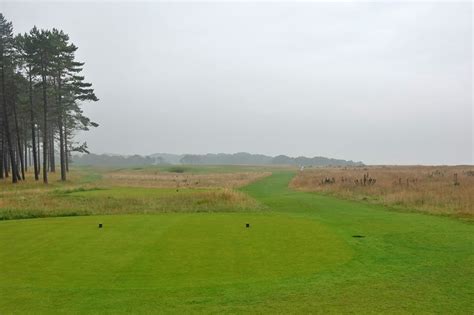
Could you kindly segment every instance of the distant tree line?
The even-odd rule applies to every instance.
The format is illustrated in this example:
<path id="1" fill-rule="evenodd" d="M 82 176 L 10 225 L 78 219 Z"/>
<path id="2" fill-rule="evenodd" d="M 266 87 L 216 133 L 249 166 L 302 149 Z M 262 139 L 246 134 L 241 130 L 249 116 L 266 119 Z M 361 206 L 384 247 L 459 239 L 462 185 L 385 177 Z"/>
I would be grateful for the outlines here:
<path id="1" fill-rule="evenodd" d="M 360 166 L 365 165 L 361 162 L 357 162 L 345 160 L 322 157 L 315 157 L 311 158 L 305 157 L 289 157 L 285 155 L 281 155 L 274 157 L 258 154 L 252 154 L 244 152 L 232 154 L 219 153 L 221 154 L 207 154 L 203 155 L 187 154 L 182 155 L 162 153 L 153 154 L 148 156 L 143 156 L 137 155 L 127 156 L 100 154 L 74 155 L 73 160 L 74 164 L 79 165 L 114 166 L 135 166 L 165 164 L 183 164 L 206 165 L 284 165 L 307 166 Z"/>
<path id="2" fill-rule="evenodd" d="M 69 36 L 62 31 L 54 28 L 50 30 L 34 28 L 27 33 L 14 36 L 12 23 L 6 20 L 0 12 L 0 96 L 0 179 L 11 177 L 13 184 L 24 179 L 29 166 L 33 168 L 35 181 L 42 177 L 44 183 L 48 183 L 48 172 L 55 172 L 57 163 L 55 156 L 59 155 L 59 166 L 62 181 L 66 180 L 70 158 L 72 151 L 87 152 L 87 144 L 76 144 L 73 138 L 76 131 L 99 126 L 82 114 L 81 101 L 98 101 L 90 83 L 84 82 L 84 77 L 80 75 L 84 65 L 75 59 L 76 46 L 70 42 Z"/>
<path id="3" fill-rule="evenodd" d="M 228 165 L 284 165 L 307 166 L 360 166 L 365 165 L 361 162 L 356 162 L 348 160 L 328 158 L 324 157 L 313 157 L 311 158 L 302 156 L 298 157 L 291 157 L 284 155 L 279 155 L 274 157 L 258 154 L 252 154 L 244 152 L 232 154 L 226 154 L 222 153 L 218 154 L 213 154 L 197 155 L 187 154 L 182 157 L 180 161 L 183 164 L 198 164 L 217 165 L 215 164 Z"/>
<path id="4" fill-rule="evenodd" d="M 105 166 L 118 167 L 137 166 L 141 166 L 161 164 L 166 164 L 166 162 L 160 157 L 133 155 L 129 156 L 115 155 L 102 154 L 100 155 L 91 153 L 89 154 L 77 155 L 73 156 L 73 160 L 72 160 L 75 165 L 90 166 Z"/>

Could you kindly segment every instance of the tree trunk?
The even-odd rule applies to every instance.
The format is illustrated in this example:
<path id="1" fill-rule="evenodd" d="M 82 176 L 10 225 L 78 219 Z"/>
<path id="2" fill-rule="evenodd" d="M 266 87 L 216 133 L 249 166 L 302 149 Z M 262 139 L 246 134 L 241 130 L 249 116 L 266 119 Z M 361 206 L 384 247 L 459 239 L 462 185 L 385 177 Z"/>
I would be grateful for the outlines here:
<path id="1" fill-rule="evenodd" d="M 14 86 L 12 89 L 13 93 L 12 98 L 13 110 L 16 133 L 18 159 L 20 163 L 21 177 L 21 179 L 25 180 L 25 171 L 23 155 L 23 149 L 21 143 L 19 126 L 18 121 L 18 119 L 16 107 L 16 89 Z"/>
<path id="2" fill-rule="evenodd" d="M 66 172 L 69 172 L 69 161 L 70 155 L 69 157 L 68 142 L 68 138 L 67 129 L 68 128 L 64 127 L 64 142 L 65 160 Z"/>
<path id="3" fill-rule="evenodd" d="M 48 138 L 49 140 L 48 133 L 48 120 L 47 122 L 48 115 L 47 94 L 46 77 L 45 73 L 44 64 L 42 66 L 43 73 L 42 77 L 43 99 L 43 112 L 44 110 L 43 117 L 43 181 L 46 185 L 48 182 L 47 166 L 48 156 Z"/>
<path id="4" fill-rule="evenodd" d="M 0 147 L 0 179 L 3 179 L 4 177 L 4 143 L 3 134 L 0 128 L 0 142 L 1 140 Z"/>
<path id="5" fill-rule="evenodd" d="M 30 124 L 31 132 L 32 146 L 33 154 L 33 158 L 34 172 L 35 180 L 39 180 L 39 162 L 37 158 L 36 145 L 34 114 L 33 95 L 33 89 L 32 80 L 31 69 L 31 65 L 29 65 L 29 96 L 30 114 L 31 126 Z"/>
<path id="6" fill-rule="evenodd" d="M 61 180 L 64 181 L 66 180 L 66 167 L 65 163 L 64 144 L 64 136 L 62 122 L 62 118 L 59 118 L 59 135 L 60 141 L 59 145 L 60 151 L 60 160 L 61 176 Z"/>
<path id="7" fill-rule="evenodd" d="M 5 151 L 5 153 L 3 156 L 3 162 L 4 168 L 5 178 L 9 178 L 9 166 L 8 155 Z M 6 151 L 7 149 L 4 150 Z"/>
<path id="8" fill-rule="evenodd" d="M 50 171 L 54 173 L 55 173 L 56 170 L 55 165 L 56 167 L 55 160 L 55 149 L 54 136 L 54 132 L 52 127 L 51 125 L 50 143 L 49 149 L 49 153 Z"/>
<path id="9" fill-rule="evenodd" d="M 24 151 L 24 167 L 26 174 L 28 171 L 28 152 L 27 137 L 24 137 L 23 145 Z M 25 125 L 23 122 L 23 126 Z"/>
<path id="10" fill-rule="evenodd" d="M 50 168 L 50 157 L 49 146 L 49 142 L 48 144 L 48 152 L 46 154 L 47 157 L 46 162 L 46 167 L 49 172 Z M 45 151 L 45 149 L 43 146 L 43 151 Z M 49 141 L 49 139 L 47 140 Z"/>
<path id="11" fill-rule="evenodd" d="M 38 174 L 41 172 L 41 159 L 40 142 L 41 144 L 40 137 L 40 133 L 38 129 L 37 136 L 37 158 Z"/>
<path id="12" fill-rule="evenodd" d="M 57 96 L 58 119 L 59 139 L 60 164 L 61 174 L 61 180 L 64 181 L 66 180 L 65 153 L 64 146 L 64 140 L 63 123 L 62 119 L 61 92 L 61 75 L 59 72 L 57 82 L 58 83 Z"/>
<path id="13" fill-rule="evenodd" d="M 16 172 L 15 173 L 16 166 L 13 148 L 11 136 L 9 127 L 8 114 L 6 98 L 5 79 L 5 75 L 4 66 L 2 65 L 1 73 L 2 81 L 2 91 L 4 122 L 5 135 L 6 137 L 8 150 L 9 152 L 12 171 L 12 183 L 17 183 L 18 180 Z"/>

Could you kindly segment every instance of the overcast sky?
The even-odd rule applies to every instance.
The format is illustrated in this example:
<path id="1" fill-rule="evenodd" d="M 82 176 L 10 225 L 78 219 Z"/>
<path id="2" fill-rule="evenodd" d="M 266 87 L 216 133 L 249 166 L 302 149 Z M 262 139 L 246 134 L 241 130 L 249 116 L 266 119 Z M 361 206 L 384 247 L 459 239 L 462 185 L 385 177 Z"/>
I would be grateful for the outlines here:
<path id="1" fill-rule="evenodd" d="M 80 136 L 94 153 L 149 154 L 157 152 L 188 153 L 248 152 L 275 155 L 279 154 L 335 157 L 377 164 L 473 164 L 472 4 L 468 1 L 459 3 L 375 3 L 310 3 L 306 2 L 212 3 L 185 2 L 137 3 L 78 3 L 6 2 L 2 0 L 0 10 L 14 25 L 15 32 L 26 32 L 33 26 L 63 29 L 78 47 L 78 59 L 85 62 L 85 77 L 94 85 L 99 102 L 84 105 L 84 112 L 101 126 Z"/>

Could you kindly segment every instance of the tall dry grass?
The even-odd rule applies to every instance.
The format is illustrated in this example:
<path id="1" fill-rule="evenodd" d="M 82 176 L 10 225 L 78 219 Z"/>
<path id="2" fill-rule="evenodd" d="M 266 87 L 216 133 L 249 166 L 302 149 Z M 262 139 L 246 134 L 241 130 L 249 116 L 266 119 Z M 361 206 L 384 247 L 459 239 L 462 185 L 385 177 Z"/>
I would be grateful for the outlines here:
<path id="1" fill-rule="evenodd" d="M 118 171 L 107 169 L 74 169 L 69 174 L 68 182 L 61 182 L 58 173 L 50 173 L 50 184 L 44 185 L 41 181 L 35 182 L 31 172 L 27 174 L 27 180 L 14 185 L 7 180 L 0 180 L 0 220 L 40 217 L 107 214 L 125 214 L 175 212 L 258 211 L 263 209 L 262 205 L 252 198 L 243 193 L 233 189 L 269 175 L 269 172 L 243 172 L 227 173 L 179 174 L 167 172 L 146 173 L 129 169 Z"/>
<path id="2" fill-rule="evenodd" d="M 202 174 L 184 173 L 179 173 L 156 171 L 149 173 L 144 173 L 140 171 L 126 170 L 106 172 L 103 176 L 103 182 L 108 185 L 119 186 L 142 187 L 165 188 L 238 188 L 265 177 L 271 175 L 271 172 L 243 172 L 221 173 L 206 173 Z"/>
<path id="3" fill-rule="evenodd" d="M 258 211 L 263 210 L 263 206 L 243 193 L 229 189 L 198 190 L 194 189 L 175 190 L 153 189 L 143 189 L 139 188 L 123 190 L 125 188 L 93 189 L 78 189 L 69 190 L 37 191 L 30 191 L 19 194 L 10 194 L 0 200 L 0 220 L 41 217 L 110 214 L 146 214 L 176 212 L 219 212 Z"/>
<path id="4" fill-rule="evenodd" d="M 323 168 L 310 168 L 298 173 L 289 185 L 293 188 L 308 191 L 321 192 L 352 200 L 361 200 L 372 203 L 381 204 L 395 208 L 420 211 L 430 213 L 451 215 L 459 217 L 474 218 L 474 166 L 372 166 L 351 168 L 345 167 Z M 363 184 L 364 175 L 376 180 L 374 184 L 369 184 L 368 180 Z"/>

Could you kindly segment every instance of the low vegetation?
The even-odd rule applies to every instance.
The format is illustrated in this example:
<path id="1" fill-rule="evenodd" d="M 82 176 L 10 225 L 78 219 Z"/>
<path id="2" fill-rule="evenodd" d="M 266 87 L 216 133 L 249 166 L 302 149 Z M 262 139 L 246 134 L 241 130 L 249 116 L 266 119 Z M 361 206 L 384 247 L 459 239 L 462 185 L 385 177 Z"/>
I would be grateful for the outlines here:
<path id="1" fill-rule="evenodd" d="M 11 219 L 56 216 L 96 215 L 101 214 L 144 214 L 168 212 L 214 212 L 259 211 L 264 208 L 253 199 L 237 190 L 233 189 L 269 175 L 269 172 L 239 172 L 235 169 L 228 173 L 223 172 L 213 173 L 206 172 L 195 174 L 192 168 L 182 167 L 182 172 L 176 173 L 175 169 L 156 169 L 149 175 L 150 169 L 136 169 L 116 170 L 80 168 L 71 172 L 71 180 L 65 183 L 60 183 L 58 178 L 48 186 L 41 185 L 33 181 L 25 181 L 17 185 L 11 185 L 4 181 L 0 183 L 2 189 L 0 193 L 0 220 Z"/>
<path id="2" fill-rule="evenodd" d="M 217 189 L 213 190 L 197 189 L 161 189 L 120 187 L 122 188 L 95 188 L 89 189 L 81 188 L 69 190 L 39 191 L 24 192 L 20 195 L 14 194 L 6 194 L 0 203 L 0 219 L 30 218 L 35 217 L 62 216 L 109 214 L 146 214 L 168 212 L 225 212 L 262 210 L 258 203 L 244 194 L 230 189 Z"/>
<path id="3" fill-rule="evenodd" d="M 373 166 L 371 167 L 355 167 L 312 168 L 300 171 L 290 184 L 292 188 L 307 191 L 319 192 L 353 200 L 358 200 L 387 206 L 398 209 L 413 210 L 429 213 L 448 215 L 466 218 L 474 218 L 474 168 L 469 166 Z"/>
<path id="4" fill-rule="evenodd" d="M 159 169 L 152 169 L 148 168 L 133 170 L 129 169 L 107 172 L 104 176 L 104 182 L 111 185 L 142 187 L 169 188 L 214 188 L 218 187 L 225 188 L 238 188 L 257 180 L 270 175 L 270 172 L 260 171 L 227 172 L 195 173 L 185 167 L 170 167 L 166 172 Z"/>

